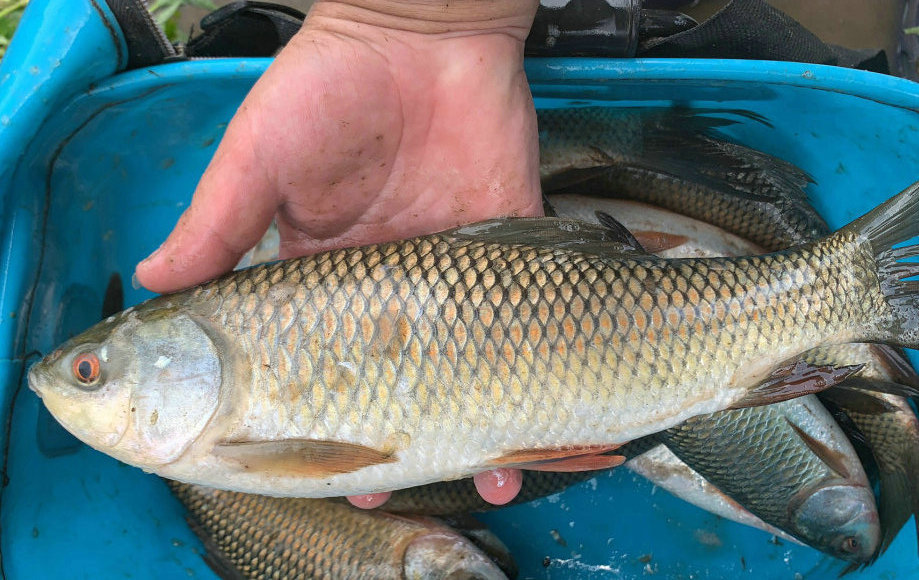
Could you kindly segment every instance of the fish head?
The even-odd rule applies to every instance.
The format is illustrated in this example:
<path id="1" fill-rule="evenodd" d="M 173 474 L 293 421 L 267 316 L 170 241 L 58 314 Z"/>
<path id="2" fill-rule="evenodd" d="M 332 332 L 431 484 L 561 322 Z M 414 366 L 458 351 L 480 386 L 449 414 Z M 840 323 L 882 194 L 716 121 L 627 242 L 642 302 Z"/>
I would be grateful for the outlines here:
<path id="1" fill-rule="evenodd" d="M 201 433 L 217 409 L 222 378 L 219 352 L 210 336 L 194 317 L 169 304 L 153 300 L 135 309 L 129 309 L 109 318 L 70 340 L 31 368 L 28 378 L 30 388 L 39 395 L 50 412 L 68 431 L 92 447 L 128 463 L 150 470 L 176 460 Z"/>
<path id="2" fill-rule="evenodd" d="M 404 578 L 424 578 L 448 580 L 464 579 L 477 580 L 495 580 L 507 578 L 498 565 L 467 539 L 450 530 L 441 532 L 434 530 L 418 535 L 405 549 L 403 557 Z"/>
<path id="3" fill-rule="evenodd" d="M 823 487 L 807 495 L 794 511 L 792 521 L 795 535 L 810 545 L 836 557 L 850 562 L 867 563 L 875 558 L 881 539 L 880 523 L 873 492 L 863 486 L 841 483 Z"/>

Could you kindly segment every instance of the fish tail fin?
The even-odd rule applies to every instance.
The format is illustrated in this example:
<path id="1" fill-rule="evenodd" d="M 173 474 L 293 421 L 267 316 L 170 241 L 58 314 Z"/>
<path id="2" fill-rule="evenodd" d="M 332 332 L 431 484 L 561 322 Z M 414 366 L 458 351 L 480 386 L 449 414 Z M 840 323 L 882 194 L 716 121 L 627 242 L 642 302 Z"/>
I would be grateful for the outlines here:
<path id="1" fill-rule="evenodd" d="M 916 182 L 889 200 L 840 230 L 840 235 L 855 234 L 868 247 L 875 258 L 880 289 L 888 305 L 887 312 L 878 317 L 875 326 L 876 340 L 910 348 L 919 348 L 919 279 L 910 279 L 919 276 L 919 262 L 903 260 L 919 257 L 919 244 L 914 240 L 910 244 L 894 247 L 919 235 L 919 182 Z"/>

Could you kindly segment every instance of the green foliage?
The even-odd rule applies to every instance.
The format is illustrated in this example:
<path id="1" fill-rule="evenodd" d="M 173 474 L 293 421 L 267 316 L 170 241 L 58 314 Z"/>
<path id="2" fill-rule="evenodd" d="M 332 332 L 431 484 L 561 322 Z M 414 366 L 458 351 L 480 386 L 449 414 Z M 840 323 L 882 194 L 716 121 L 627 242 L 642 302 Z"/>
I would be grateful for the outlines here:
<path id="1" fill-rule="evenodd" d="M 190 6 L 204 9 L 212 12 L 216 7 L 212 0 L 155 0 L 149 4 L 149 9 L 157 23 L 163 30 L 170 41 L 175 42 L 179 40 L 186 40 L 184 31 L 178 31 L 178 24 L 180 17 L 180 9 L 186 6 Z"/>
<path id="2" fill-rule="evenodd" d="M 0 0 L 0 60 L 4 55 L 7 47 L 19 22 L 23 11 L 29 0 Z"/>

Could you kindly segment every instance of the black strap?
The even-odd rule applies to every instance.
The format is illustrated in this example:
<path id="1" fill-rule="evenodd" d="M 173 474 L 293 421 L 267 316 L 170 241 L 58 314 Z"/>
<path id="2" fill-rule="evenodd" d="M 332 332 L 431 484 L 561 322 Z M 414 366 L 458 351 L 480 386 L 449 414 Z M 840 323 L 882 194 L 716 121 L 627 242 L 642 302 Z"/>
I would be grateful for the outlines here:
<path id="1" fill-rule="evenodd" d="M 789 16 L 761 0 L 732 0 L 722 10 L 695 28 L 667 38 L 650 40 L 639 48 L 639 56 L 653 57 L 754 59 L 801 62 L 845 66 L 888 73 L 886 57 L 882 51 L 871 51 L 867 53 L 829 45 L 825 43 Z"/>
<path id="2" fill-rule="evenodd" d="M 145 0 L 106 0 L 120 27 L 127 46 L 128 55 L 127 70 L 149 66 L 178 58 L 176 50 L 160 29 L 147 9 Z"/>
<path id="3" fill-rule="evenodd" d="M 526 56 L 569 56 L 624 57 L 634 56 L 638 41 L 638 23 L 642 0 L 571 0 L 558 7 L 558 2 L 544 2 L 539 5 L 530 33 L 526 39 L 525 52 Z"/>
<path id="4" fill-rule="evenodd" d="M 263 2 L 245 1 L 238 1 L 227 5 L 208 15 L 201 20 L 202 33 L 188 41 L 185 48 L 186 55 L 190 57 L 265 57 L 273 55 L 288 42 L 300 28 L 305 17 L 303 13 L 295 9 Z"/>

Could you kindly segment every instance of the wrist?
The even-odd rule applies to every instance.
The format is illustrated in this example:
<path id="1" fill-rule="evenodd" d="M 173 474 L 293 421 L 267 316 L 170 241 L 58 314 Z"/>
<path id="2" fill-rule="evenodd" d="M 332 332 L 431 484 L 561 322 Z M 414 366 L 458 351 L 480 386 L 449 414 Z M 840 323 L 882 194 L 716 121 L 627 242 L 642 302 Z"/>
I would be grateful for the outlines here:
<path id="1" fill-rule="evenodd" d="M 453 0 L 449 2 L 429 0 L 320 0 L 312 6 L 306 22 L 306 27 L 335 32 L 342 26 L 346 27 L 367 25 L 379 28 L 424 34 L 447 35 L 461 35 L 491 33 L 509 34 L 523 42 L 530 30 L 538 4 L 538 0 L 493 0 L 485 3 L 480 0 Z"/>

